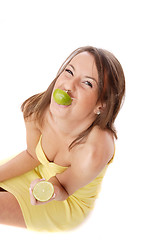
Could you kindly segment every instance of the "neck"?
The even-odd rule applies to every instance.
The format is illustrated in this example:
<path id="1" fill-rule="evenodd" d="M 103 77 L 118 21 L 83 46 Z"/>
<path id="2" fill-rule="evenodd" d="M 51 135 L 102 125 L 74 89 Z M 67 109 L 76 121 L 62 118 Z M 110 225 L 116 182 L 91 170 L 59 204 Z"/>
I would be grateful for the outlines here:
<path id="1" fill-rule="evenodd" d="M 76 119 L 76 121 L 72 120 L 64 119 L 53 117 L 53 116 L 49 110 L 49 117 L 52 128 L 57 132 L 58 136 L 59 135 L 63 138 L 65 138 L 69 140 L 69 141 L 73 141 L 75 139 L 84 131 L 91 125 L 94 120 L 95 119 L 88 119 L 83 121 L 78 122 Z"/>

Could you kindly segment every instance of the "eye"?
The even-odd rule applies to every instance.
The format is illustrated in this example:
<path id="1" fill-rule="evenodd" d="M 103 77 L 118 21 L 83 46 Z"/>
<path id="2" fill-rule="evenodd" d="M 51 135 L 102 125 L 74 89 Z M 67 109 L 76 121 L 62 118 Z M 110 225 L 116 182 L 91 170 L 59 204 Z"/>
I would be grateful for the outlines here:
<path id="1" fill-rule="evenodd" d="M 83 82 L 87 85 L 92 88 L 93 87 L 91 83 L 92 82 L 87 81 Z"/>
<path id="2" fill-rule="evenodd" d="M 67 69 L 64 70 L 73 76 L 73 72 L 71 70 Z"/>

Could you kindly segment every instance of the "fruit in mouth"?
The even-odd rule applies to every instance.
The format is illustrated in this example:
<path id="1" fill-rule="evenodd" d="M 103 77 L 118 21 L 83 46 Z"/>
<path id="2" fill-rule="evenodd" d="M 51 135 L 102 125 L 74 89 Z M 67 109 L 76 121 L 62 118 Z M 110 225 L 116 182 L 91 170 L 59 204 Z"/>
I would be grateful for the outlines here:
<path id="1" fill-rule="evenodd" d="M 43 202 L 47 201 L 52 197 L 54 192 L 54 188 L 52 184 L 52 183 L 44 181 L 41 181 L 39 182 L 34 186 L 33 191 L 33 196 L 39 201 Z"/>
<path id="2" fill-rule="evenodd" d="M 60 89 L 55 89 L 55 91 L 53 93 L 53 97 L 56 103 L 60 105 L 70 105 L 72 102 L 72 98 L 64 91 Z"/>

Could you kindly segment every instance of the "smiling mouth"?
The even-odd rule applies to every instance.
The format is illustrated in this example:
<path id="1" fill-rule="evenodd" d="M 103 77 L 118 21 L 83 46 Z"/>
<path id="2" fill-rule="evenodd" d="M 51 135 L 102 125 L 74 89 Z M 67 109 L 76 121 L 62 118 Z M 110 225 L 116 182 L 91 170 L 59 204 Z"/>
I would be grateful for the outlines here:
<path id="1" fill-rule="evenodd" d="M 54 90 L 53 95 L 54 101 L 59 105 L 64 105 L 68 106 L 71 105 L 73 99 L 72 96 L 70 96 L 67 92 L 67 91 L 60 89 L 58 89 L 58 88 Z"/>
<path id="2" fill-rule="evenodd" d="M 69 107 L 73 104 L 72 103 L 69 105 L 67 105 L 59 104 L 55 102 L 56 105 L 60 107 L 65 108 Z"/>

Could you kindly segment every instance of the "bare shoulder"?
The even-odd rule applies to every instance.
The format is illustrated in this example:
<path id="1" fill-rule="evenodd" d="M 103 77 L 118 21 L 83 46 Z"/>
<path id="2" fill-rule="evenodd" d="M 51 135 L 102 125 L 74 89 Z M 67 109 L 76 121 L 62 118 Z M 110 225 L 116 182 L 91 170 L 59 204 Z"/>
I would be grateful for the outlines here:
<path id="1" fill-rule="evenodd" d="M 32 113 L 32 115 L 24 120 L 25 122 L 26 131 L 26 135 L 27 149 L 30 154 L 35 158 L 36 158 L 35 151 L 35 149 L 39 140 L 41 133 L 41 129 L 38 123 L 35 119 L 34 115 Z"/>
<path id="2" fill-rule="evenodd" d="M 86 142 L 83 146 L 80 147 L 79 151 L 77 151 L 78 157 L 77 155 L 78 163 L 76 160 L 76 164 L 81 165 L 81 167 L 87 169 L 87 168 L 94 171 L 100 172 L 112 158 L 114 154 L 114 139 L 111 133 L 108 131 L 101 130 L 99 127 L 95 127 L 89 135 Z"/>
<path id="3" fill-rule="evenodd" d="M 99 163 L 99 161 L 105 164 L 107 164 L 113 156 L 114 152 L 114 140 L 113 136 L 109 131 L 100 129 L 98 126 L 94 128 L 90 135 L 88 139 L 88 144 L 85 146 L 91 149 L 89 150 L 94 153 L 95 156 L 97 156 L 97 160 Z"/>
<path id="4" fill-rule="evenodd" d="M 94 128 L 90 134 L 88 138 L 88 144 L 91 144 L 92 146 L 97 148 L 98 147 L 103 148 L 104 146 L 107 151 L 111 151 L 111 155 L 113 150 L 114 152 L 114 138 L 112 133 L 107 130 L 103 130 L 101 129 L 97 126 L 95 127 Z"/>
<path id="5" fill-rule="evenodd" d="M 109 132 L 100 130 L 98 127 L 95 127 L 89 135 L 86 142 L 83 144 L 78 145 L 73 148 L 74 149 L 75 148 L 74 152 L 72 156 L 72 160 L 71 165 L 67 170 L 60 174 L 56 175 L 57 178 L 64 188 L 65 188 L 69 195 L 73 194 L 75 191 L 91 182 L 92 181 L 96 178 L 113 156 L 114 150 L 114 142 L 113 138 Z"/>
<path id="6" fill-rule="evenodd" d="M 27 118 L 24 119 L 25 124 L 26 128 L 26 133 L 30 135 L 31 134 L 36 135 L 40 135 L 41 133 L 41 129 L 40 125 L 39 125 L 37 120 L 35 118 L 33 113 L 32 115 Z"/>

